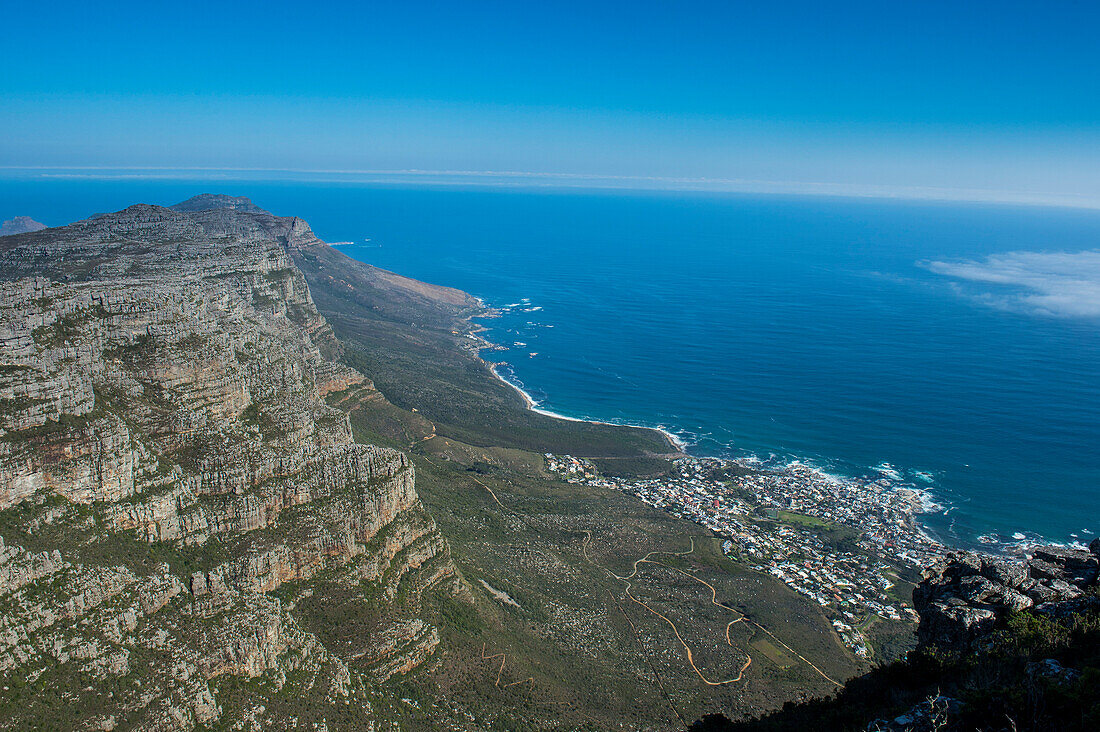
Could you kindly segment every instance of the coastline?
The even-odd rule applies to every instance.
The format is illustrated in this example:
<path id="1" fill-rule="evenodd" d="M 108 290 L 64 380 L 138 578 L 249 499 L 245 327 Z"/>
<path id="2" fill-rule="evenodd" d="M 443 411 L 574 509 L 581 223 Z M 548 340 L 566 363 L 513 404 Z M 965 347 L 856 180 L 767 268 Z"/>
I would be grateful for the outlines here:
<path id="1" fill-rule="evenodd" d="M 498 368 L 502 363 L 485 362 L 491 374 L 498 380 L 511 388 L 521 396 L 528 410 L 544 416 L 567 421 L 594 424 L 617 427 L 624 427 L 651 430 L 659 433 L 664 437 L 677 456 L 687 457 L 687 443 L 676 435 L 664 428 L 644 425 L 608 422 L 599 420 L 572 417 L 544 409 L 539 404 L 526 390 L 509 380 L 498 372 Z"/>
<path id="2" fill-rule="evenodd" d="M 930 526 L 920 520 L 920 516 L 934 514 L 945 510 L 945 506 L 936 499 L 929 488 L 902 482 L 890 488 L 900 509 L 906 514 L 911 532 L 927 545 L 939 547 L 943 551 L 963 551 L 997 557 L 1022 555 L 1034 547 L 1051 545 L 1074 548 L 1074 544 L 1041 538 L 1020 539 L 1015 537 L 1013 541 L 992 541 L 978 547 L 955 536 L 943 537 Z M 687 450 L 689 444 L 666 428 L 571 417 L 542 408 L 530 393 L 498 372 L 498 367 L 506 364 L 485 361 L 493 376 L 519 394 L 530 411 L 556 419 L 618 427 L 629 427 L 659 432 L 676 452 L 676 456 L 733 463 L 745 467 L 759 467 L 762 461 L 758 457 L 738 458 L 690 455 Z M 857 478 L 832 473 L 811 463 L 796 459 L 777 468 L 778 472 L 793 474 L 800 468 L 809 470 L 828 480 L 849 483 L 857 483 Z M 477 336 L 489 348 L 497 348 L 496 344 Z"/>
<path id="3" fill-rule="evenodd" d="M 880 479 L 891 483 L 890 490 L 896 500 L 896 505 L 907 515 L 910 532 L 918 537 L 921 543 L 938 546 L 945 550 L 960 550 L 996 556 L 1019 555 L 1030 547 L 1051 544 L 1069 547 L 1071 543 L 1052 541 L 1043 537 L 1030 536 L 1024 540 L 1018 536 L 971 540 L 950 533 L 946 535 L 921 517 L 949 511 L 954 507 L 945 507 L 930 488 L 904 480 L 887 465 L 885 470 L 880 466 L 872 466 L 867 469 L 880 472 Z M 464 335 L 473 341 L 471 350 L 485 365 L 493 377 L 517 393 L 529 411 L 554 419 L 609 426 L 651 430 L 660 434 L 670 447 L 672 458 L 716 459 L 748 467 L 758 467 L 762 460 L 755 456 L 740 458 L 688 454 L 689 443 L 665 427 L 573 417 L 544 408 L 527 390 L 503 374 L 500 367 L 511 367 L 507 362 L 493 362 L 481 357 L 482 350 L 505 350 L 502 346 L 479 335 L 488 328 L 472 321 L 479 318 L 500 317 L 501 311 L 488 305 L 481 298 L 470 296 L 477 305 L 477 310 L 466 317 L 467 326 Z M 800 469 L 809 469 L 826 479 L 853 484 L 873 481 L 871 477 L 852 474 L 836 474 L 822 467 L 796 458 L 788 464 L 773 468 L 788 474 L 797 473 Z"/>
<path id="4" fill-rule="evenodd" d="M 498 367 L 506 364 L 486 360 L 481 355 L 481 350 L 499 350 L 504 348 L 479 335 L 488 328 L 472 321 L 478 318 L 495 318 L 500 316 L 500 310 L 489 306 L 482 298 L 466 293 L 477 305 L 477 311 L 465 317 L 467 327 L 464 335 L 475 342 L 473 349 L 475 355 L 486 367 L 493 377 L 516 392 L 521 398 L 529 411 L 555 419 L 573 422 L 649 430 L 659 433 L 666 441 L 676 457 L 688 457 L 687 444 L 684 440 L 665 428 L 646 425 L 619 423 L 572 417 L 542 408 L 537 400 L 523 388 L 509 380 L 498 372 Z"/>
<path id="5" fill-rule="evenodd" d="M 493 377 L 513 390 L 520 396 L 528 410 L 554 419 L 618 427 L 628 427 L 651 430 L 660 433 L 674 451 L 674 457 L 681 458 L 711 459 L 751 467 L 762 462 L 756 455 L 746 459 L 728 458 L 713 456 L 692 456 L 687 451 L 688 443 L 667 429 L 653 426 L 610 422 L 601 420 L 577 418 L 555 412 L 544 408 L 526 389 L 510 380 L 499 371 L 500 366 L 508 366 L 507 362 L 491 362 L 481 356 L 481 350 L 499 350 L 504 348 L 479 334 L 489 329 L 473 321 L 477 318 L 498 318 L 501 311 L 488 305 L 479 297 L 471 296 L 478 306 L 478 312 L 468 316 L 466 336 L 475 342 L 474 353 L 486 366 Z M 907 516 L 910 531 L 928 544 L 949 548 L 943 541 L 933 534 L 930 528 L 919 521 L 919 515 L 934 512 L 942 507 L 931 496 L 928 489 L 910 485 L 900 485 L 892 488 L 898 504 Z M 828 481 L 851 483 L 854 479 L 833 474 L 819 467 L 796 459 L 788 464 L 780 467 L 779 471 L 792 476 L 801 468 L 810 470 Z"/>

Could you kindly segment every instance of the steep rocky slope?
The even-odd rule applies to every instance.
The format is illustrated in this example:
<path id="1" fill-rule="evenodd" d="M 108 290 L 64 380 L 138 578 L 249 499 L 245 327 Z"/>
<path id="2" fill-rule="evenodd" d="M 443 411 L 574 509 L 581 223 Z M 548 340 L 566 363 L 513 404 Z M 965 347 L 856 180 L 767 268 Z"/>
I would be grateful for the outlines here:
<path id="1" fill-rule="evenodd" d="M 419 617 L 420 599 L 429 593 L 466 594 L 445 543 L 416 495 L 412 465 L 404 453 L 354 442 L 347 415 L 328 406 L 324 397 L 347 389 L 374 390 L 367 378 L 336 360 L 340 347 L 286 250 L 316 241 L 305 221 L 272 216 L 244 202 L 214 209 L 197 200 L 172 209 L 141 205 L 58 228 L 0 239 L 0 677 L 1 727 L 169 729 L 204 724 L 294 728 L 314 720 L 368 726 L 379 681 L 432 659 L 439 632 Z M 321 593 L 338 599 L 329 607 L 314 601 Z"/>
<path id="2" fill-rule="evenodd" d="M 484 310 L 458 290 L 420 283 L 356 261 L 319 241 L 301 219 L 276 217 L 239 198 L 200 196 L 168 209 L 141 205 L 64 228 L 0 239 L 0 729 L 140 729 L 669 730 L 716 709 L 744 718 L 809 694 L 822 694 L 860 670 L 815 604 L 771 577 L 732 563 L 709 532 L 621 493 L 569 484 L 546 471 L 542 452 L 552 450 L 647 467 L 671 448 L 657 431 L 557 420 L 533 412 L 479 360 L 467 318 Z M 631 582 L 633 602 L 618 577 L 659 554 L 675 566 L 646 562 Z M 692 666 L 742 679 L 714 686 Z M 421 501 L 439 518 L 446 544 Z M 730 626 L 731 613 L 753 619 Z"/>

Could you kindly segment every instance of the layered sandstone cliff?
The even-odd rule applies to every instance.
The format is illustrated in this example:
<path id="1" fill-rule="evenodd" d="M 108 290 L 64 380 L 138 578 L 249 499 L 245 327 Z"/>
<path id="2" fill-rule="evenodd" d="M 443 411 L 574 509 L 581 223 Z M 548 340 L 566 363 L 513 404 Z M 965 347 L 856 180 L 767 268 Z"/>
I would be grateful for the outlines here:
<path id="1" fill-rule="evenodd" d="M 242 200 L 200 200 L 172 209 L 140 205 L 59 228 L 0 239 L 0 646 L 1 700 L 14 706 L 33 693 L 56 693 L 70 724 L 92 728 L 168 729 L 209 723 L 295 726 L 298 716 L 276 718 L 269 697 L 306 694 L 320 706 L 352 707 L 369 721 L 373 683 L 431 658 L 438 632 L 418 617 L 407 596 L 459 591 L 459 581 L 445 543 L 416 496 L 412 463 L 398 451 L 355 443 L 346 415 L 326 405 L 326 394 L 371 386 L 367 378 L 338 362 L 339 343 L 313 304 L 306 282 L 287 255 L 288 247 L 321 245 L 303 220 L 271 216 Z M 327 588 L 355 598 L 370 622 L 348 640 L 319 609 L 318 594 Z M 257 679 L 258 687 L 218 681 L 226 678 Z"/>

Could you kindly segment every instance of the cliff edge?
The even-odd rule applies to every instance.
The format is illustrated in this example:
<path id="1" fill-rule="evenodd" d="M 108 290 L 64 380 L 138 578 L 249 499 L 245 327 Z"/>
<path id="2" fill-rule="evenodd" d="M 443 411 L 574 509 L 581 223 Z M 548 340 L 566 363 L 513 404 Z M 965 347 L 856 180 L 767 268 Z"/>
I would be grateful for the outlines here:
<path id="1" fill-rule="evenodd" d="M 293 728 L 314 719 L 369 721 L 380 681 L 431 660 L 440 636 L 419 614 L 420 599 L 434 592 L 455 596 L 465 592 L 445 542 L 416 494 L 413 465 L 401 451 L 355 443 L 347 416 L 325 402 L 341 392 L 374 390 L 368 378 L 335 360 L 341 349 L 287 248 L 321 245 L 302 219 L 274 217 L 241 198 L 225 203 L 201 197 L 171 209 L 143 204 L 62 227 L 8 236 L 0 240 L 0 684 L 5 688 L 2 727 L 170 729 L 217 723 L 222 726 Z"/>

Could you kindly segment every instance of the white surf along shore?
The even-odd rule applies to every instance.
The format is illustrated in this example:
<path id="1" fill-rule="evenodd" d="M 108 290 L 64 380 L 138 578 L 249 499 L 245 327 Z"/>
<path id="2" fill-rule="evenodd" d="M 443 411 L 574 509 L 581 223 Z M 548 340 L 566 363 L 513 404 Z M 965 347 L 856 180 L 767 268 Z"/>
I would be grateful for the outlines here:
<path id="1" fill-rule="evenodd" d="M 687 442 L 664 427 L 603 421 L 599 420 L 578 418 L 558 413 L 542 408 L 539 402 L 528 392 L 522 387 L 503 376 L 497 369 L 503 364 L 495 363 L 489 363 L 489 368 L 494 377 L 517 392 L 523 399 L 528 409 L 533 412 L 546 416 L 567 421 L 654 430 L 662 434 L 677 452 L 686 455 Z"/>
<path id="2" fill-rule="evenodd" d="M 506 362 L 492 362 L 482 358 L 495 378 L 518 393 L 530 411 L 552 418 L 575 422 L 654 430 L 662 434 L 674 449 L 682 456 L 688 456 L 689 442 L 665 427 L 573 417 L 545 409 L 540 402 L 521 385 L 502 374 L 500 370 L 502 366 L 511 366 Z M 901 480 L 901 476 L 893 474 L 892 467 L 885 464 L 874 469 L 895 484 L 895 492 L 909 504 L 909 512 L 914 524 L 914 528 L 925 541 L 939 545 L 943 539 L 934 535 L 929 528 L 916 518 L 920 515 L 942 511 L 944 507 L 934 499 L 931 490 Z M 811 462 L 794 458 L 784 465 L 772 468 L 786 472 L 800 468 L 809 469 L 823 478 L 833 481 L 849 482 L 853 479 L 830 472 Z M 481 349 L 497 349 L 502 347 L 480 335 L 486 328 L 474 323 L 472 330 L 467 334 L 478 342 L 479 358 Z M 742 458 L 721 458 L 742 464 L 762 467 L 771 462 L 753 454 Z M 500 311 L 487 305 L 480 298 L 476 298 L 484 313 L 473 317 L 495 317 Z"/>
<path id="3" fill-rule="evenodd" d="M 686 457 L 688 444 L 684 439 L 661 426 L 611 422 L 585 418 L 577 418 L 551 411 L 542 407 L 540 402 L 536 399 L 520 385 L 502 375 L 498 370 L 500 366 L 509 365 L 504 363 L 494 363 L 482 358 L 495 378 L 518 393 L 530 411 L 549 417 L 566 421 L 653 430 L 663 435 L 677 453 Z M 482 298 L 474 296 L 474 300 L 478 303 L 481 312 L 470 317 L 469 321 L 472 327 L 466 334 L 478 342 L 478 355 L 480 359 L 480 349 L 497 349 L 502 347 L 479 335 L 487 328 L 473 322 L 477 318 L 494 318 L 512 308 L 523 308 L 524 312 L 542 311 L 542 306 L 533 306 L 527 298 L 500 308 L 489 306 Z"/>
<path id="4" fill-rule="evenodd" d="M 951 511 L 935 496 L 931 485 L 917 485 L 933 482 L 931 474 L 917 473 L 917 480 L 907 480 L 890 465 L 884 463 L 868 468 L 892 485 L 893 492 L 907 504 L 914 531 L 928 544 L 952 546 L 960 540 L 958 536 L 942 536 L 919 518 L 923 515 L 937 514 Z M 677 453 L 686 457 L 691 443 L 663 426 L 610 421 L 574 417 L 549 410 L 520 384 L 501 373 L 502 367 L 512 368 L 508 362 L 492 362 L 482 358 L 494 377 L 518 393 L 530 411 L 552 418 L 575 422 L 655 430 L 662 434 Z M 862 479 L 838 474 L 810 460 L 791 457 L 782 466 L 754 455 L 722 459 L 748 466 L 763 467 L 784 472 L 796 472 L 800 469 L 807 469 L 827 480 L 856 484 Z M 983 542 L 982 551 L 999 554 L 1020 552 L 1023 544 L 1030 546 L 1038 545 L 1036 540 L 1021 542 L 1017 536 L 1014 541 Z M 468 335 L 478 342 L 478 350 L 503 348 L 479 334 L 487 328 L 474 323 Z M 501 311 L 488 305 L 476 297 L 483 311 L 472 318 L 495 317 Z M 530 306 L 530 300 L 513 304 L 520 307 Z M 1052 543 L 1044 539 L 1041 543 Z"/>

